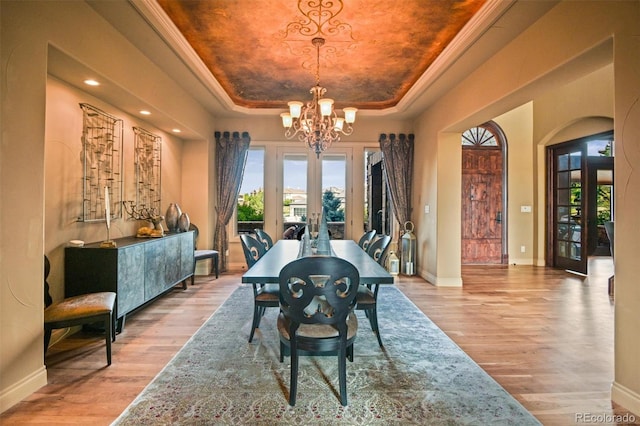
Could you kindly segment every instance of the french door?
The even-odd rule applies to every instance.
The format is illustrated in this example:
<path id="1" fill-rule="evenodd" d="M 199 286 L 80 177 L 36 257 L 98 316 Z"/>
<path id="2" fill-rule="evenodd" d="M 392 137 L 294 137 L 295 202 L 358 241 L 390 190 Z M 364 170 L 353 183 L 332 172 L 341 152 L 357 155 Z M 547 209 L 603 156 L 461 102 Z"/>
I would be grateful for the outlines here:
<path id="1" fill-rule="evenodd" d="M 279 173 L 277 189 L 278 204 L 278 228 L 283 233 L 293 226 L 299 229 L 310 219 L 319 218 L 324 205 L 333 239 L 342 239 L 349 234 L 348 224 L 351 223 L 349 204 L 351 200 L 352 184 L 349 171 L 351 167 L 351 160 L 352 156 L 350 148 L 332 148 L 328 151 L 323 153 L 317 158 L 315 153 L 306 148 L 290 147 L 279 147 L 277 153 L 278 169 Z"/>
<path id="2" fill-rule="evenodd" d="M 553 265 L 556 267 L 586 274 L 588 257 L 587 250 L 586 214 L 586 175 L 585 171 L 586 161 L 585 145 L 565 145 L 550 150 L 552 199 L 553 203 L 551 214 L 553 250 Z"/>

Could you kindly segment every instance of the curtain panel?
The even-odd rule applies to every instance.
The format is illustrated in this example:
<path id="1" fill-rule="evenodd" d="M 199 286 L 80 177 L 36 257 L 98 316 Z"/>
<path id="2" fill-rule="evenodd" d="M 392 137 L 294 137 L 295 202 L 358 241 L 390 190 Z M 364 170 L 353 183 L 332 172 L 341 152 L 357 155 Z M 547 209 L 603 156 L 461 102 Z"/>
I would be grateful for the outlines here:
<path id="1" fill-rule="evenodd" d="M 397 139 L 395 134 L 381 134 L 379 139 L 380 147 L 383 153 L 383 164 L 384 164 L 387 183 L 390 193 L 392 204 L 394 214 L 402 227 L 404 223 L 410 220 L 411 210 L 411 200 L 413 169 L 414 135 L 399 134 Z"/>
<path id="2" fill-rule="evenodd" d="M 221 271 L 227 271 L 227 252 L 229 244 L 229 239 L 227 231 L 227 226 L 232 216 L 241 186 L 250 140 L 248 132 L 243 132 L 241 136 L 239 132 L 215 132 L 216 150 L 217 181 L 218 185 L 216 212 L 216 222 L 213 246 L 219 253 Z"/>

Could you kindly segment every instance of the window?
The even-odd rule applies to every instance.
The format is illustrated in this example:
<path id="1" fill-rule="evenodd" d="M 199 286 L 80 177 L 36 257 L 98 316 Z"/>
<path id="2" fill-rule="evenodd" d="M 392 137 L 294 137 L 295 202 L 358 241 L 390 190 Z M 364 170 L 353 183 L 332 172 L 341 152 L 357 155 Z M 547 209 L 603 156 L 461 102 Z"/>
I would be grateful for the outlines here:
<path id="1" fill-rule="evenodd" d="M 467 130 L 462 134 L 462 146 L 487 147 L 499 147 L 500 145 L 498 140 L 489 125 L 485 125 L 480 127 L 474 127 Z"/>
<path id="2" fill-rule="evenodd" d="M 256 228 L 263 229 L 264 225 L 264 170 L 265 152 L 264 148 L 250 148 L 247 154 L 247 158 L 241 187 L 237 205 L 237 233 L 244 233 L 252 232 Z"/>

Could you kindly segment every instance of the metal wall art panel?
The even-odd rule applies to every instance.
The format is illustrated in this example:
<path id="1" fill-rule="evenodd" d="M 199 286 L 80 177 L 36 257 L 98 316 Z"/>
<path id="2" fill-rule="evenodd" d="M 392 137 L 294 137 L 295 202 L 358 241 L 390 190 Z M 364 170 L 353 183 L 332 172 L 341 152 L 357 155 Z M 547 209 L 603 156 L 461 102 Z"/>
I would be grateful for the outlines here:
<path id="1" fill-rule="evenodd" d="M 134 149 L 135 180 L 136 188 L 136 209 L 145 209 L 156 215 L 160 215 L 161 197 L 161 137 L 153 134 L 139 127 L 134 127 L 135 140 Z"/>
<path id="2" fill-rule="evenodd" d="M 123 135 L 123 121 L 102 111 L 95 107 L 85 103 L 80 103 L 83 115 L 82 152 L 81 156 L 83 168 L 83 204 L 81 221 L 88 222 L 106 220 L 107 210 L 111 219 L 122 217 L 122 157 Z"/>

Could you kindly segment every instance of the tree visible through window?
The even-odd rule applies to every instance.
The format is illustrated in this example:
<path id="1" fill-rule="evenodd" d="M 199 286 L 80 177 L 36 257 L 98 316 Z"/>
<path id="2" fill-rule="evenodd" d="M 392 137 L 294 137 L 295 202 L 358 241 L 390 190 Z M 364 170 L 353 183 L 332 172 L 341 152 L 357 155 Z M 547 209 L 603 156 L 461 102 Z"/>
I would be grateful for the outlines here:
<path id="1" fill-rule="evenodd" d="M 251 232 L 256 228 L 264 229 L 264 162 L 265 152 L 263 148 L 251 148 L 247 153 L 247 158 L 244 173 L 243 180 L 237 205 L 237 229 L 238 233 L 244 233 Z"/>
<path id="2" fill-rule="evenodd" d="M 345 217 L 344 210 L 342 206 L 342 200 L 336 196 L 334 192 L 329 189 L 326 189 L 323 194 L 323 209 L 324 209 L 327 221 L 332 222 L 343 222 Z"/>

